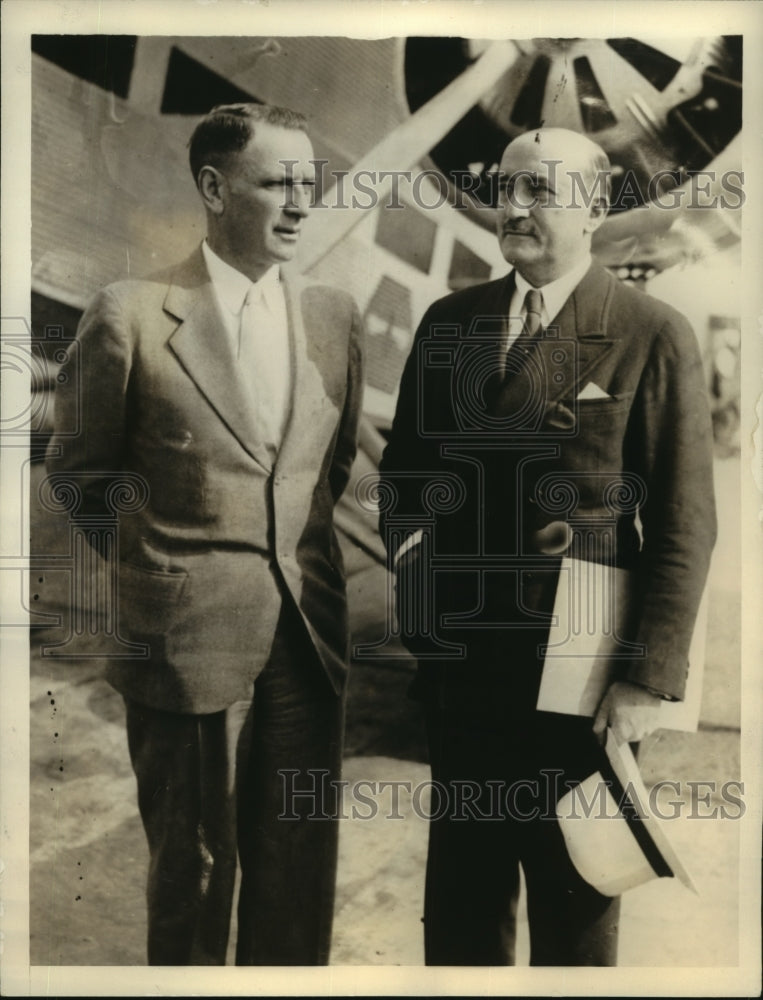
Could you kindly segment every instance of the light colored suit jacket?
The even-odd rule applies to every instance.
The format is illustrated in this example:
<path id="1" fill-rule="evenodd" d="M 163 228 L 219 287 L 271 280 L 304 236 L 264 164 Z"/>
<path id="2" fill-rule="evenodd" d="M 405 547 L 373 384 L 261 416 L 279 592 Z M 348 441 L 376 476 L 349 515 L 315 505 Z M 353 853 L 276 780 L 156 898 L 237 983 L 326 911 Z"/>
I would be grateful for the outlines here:
<path id="1" fill-rule="evenodd" d="M 149 498 L 139 511 L 121 517 L 119 528 L 119 632 L 125 639 L 147 643 L 151 652 L 147 660 L 113 660 L 108 667 L 109 681 L 125 695 L 163 710 L 199 713 L 214 712 L 247 695 L 270 650 L 286 588 L 296 604 L 331 683 L 338 692 L 345 681 L 348 635 L 343 564 L 333 525 L 334 506 L 346 486 L 355 451 L 362 390 L 360 323 L 355 305 L 347 293 L 286 274 L 282 275 L 293 347 L 293 394 L 290 418 L 274 465 L 258 431 L 200 249 L 171 273 L 113 284 L 99 293 L 84 314 L 66 366 L 79 374 L 64 381 L 56 395 L 57 427 L 72 427 L 79 408 L 81 432 L 73 436 L 55 432 L 48 453 L 48 471 L 73 475 L 85 486 L 85 511 L 92 515 L 102 511 L 111 473 L 126 471 L 141 476 Z"/>

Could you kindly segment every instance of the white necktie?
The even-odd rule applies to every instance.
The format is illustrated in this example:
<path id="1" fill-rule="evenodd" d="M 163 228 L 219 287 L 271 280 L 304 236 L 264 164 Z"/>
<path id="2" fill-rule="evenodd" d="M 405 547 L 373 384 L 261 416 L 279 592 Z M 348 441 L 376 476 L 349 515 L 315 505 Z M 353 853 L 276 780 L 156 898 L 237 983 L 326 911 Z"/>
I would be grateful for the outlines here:
<path id="1" fill-rule="evenodd" d="M 251 285 L 242 307 L 239 331 L 239 361 L 244 382 L 248 389 L 255 416 L 257 429 L 263 442 L 277 449 L 280 445 L 288 411 L 290 380 L 288 343 L 283 343 L 283 334 L 262 290 L 256 285 Z"/>

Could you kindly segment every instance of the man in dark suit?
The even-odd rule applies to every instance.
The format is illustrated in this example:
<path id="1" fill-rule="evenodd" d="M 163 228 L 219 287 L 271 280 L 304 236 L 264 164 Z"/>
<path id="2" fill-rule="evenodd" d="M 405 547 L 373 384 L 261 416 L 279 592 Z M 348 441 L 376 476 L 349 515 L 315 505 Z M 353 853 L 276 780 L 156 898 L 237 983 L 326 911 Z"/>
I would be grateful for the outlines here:
<path id="1" fill-rule="evenodd" d="M 126 701 L 128 740 L 150 852 L 148 954 L 150 964 L 224 964 L 238 855 L 241 863 L 236 964 L 310 965 L 329 961 L 338 832 L 330 783 L 340 775 L 348 628 L 342 559 L 333 524 L 333 509 L 347 483 L 355 452 L 362 386 L 358 311 L 347 293 L 305 281 L 287 270 L 311 204 L 314 184 L 313 150 L 300 114 L 263 104 L 217 107 L 198 124 L 190 143 L 190 163 L 207 218 L 207 237 L 184 263 L 161 275 L 117 282 L 98 294 L 83 316 L 69 364 L 81 363 L 80 392 L 64 381 L 56 401 L 59 428 L 69 427 L 79 407 L 83 431 L 73 438 L 57 432 L 49 448 L 48 469 L 82 490 L 82 508 L 92 514 L 105 510 L 113 474 L 131 473 L 147 500 L 119 525 L 119 629 L 126 640 L 145 645 L 146 657 L 111 660 L 107 676 Z M 316 793 L 289 801 L 287 788 Z"/>
<path id="2" fill-rule="evenodd" d="M 609 726 L 619 741 L 637 741 L 658 725 L 661 699 L 682 699 L 686 680 L 687 652 L 715 538 L 710 416 L 696 338 L 683 316 L 639 291 L 625 287 L 590 259 L 591 236 L 607 214 L 609 160 L 599 147 L 567 129 L 542 129 L 517 137 L 505 150 L 497 222 L 500 247 L 513 269 L 506 277 L 457 292 L 433 304 L 422 319 L 401 383 L 397 412 L 381 465 L 381 525 L 396 578 L 397 610 L 402 637 L 420 662 L 411 693 L 425 702 L 432 777 L 440 792 L 432 807 L 424 920 L 427 964 L 513 964 L 519 871 L 525 872 L 533 965 L 611 965 L 616 963 L 618 899 L 602 896 L 577 874 L 566 851 L 553 807 L 569 786 L 602 769 L 602 735 Z M 616 677 L 601 698 L 595 719 L 536 710 L 541 671 L 563 556 L 630 572 L 633 584 Z"/>

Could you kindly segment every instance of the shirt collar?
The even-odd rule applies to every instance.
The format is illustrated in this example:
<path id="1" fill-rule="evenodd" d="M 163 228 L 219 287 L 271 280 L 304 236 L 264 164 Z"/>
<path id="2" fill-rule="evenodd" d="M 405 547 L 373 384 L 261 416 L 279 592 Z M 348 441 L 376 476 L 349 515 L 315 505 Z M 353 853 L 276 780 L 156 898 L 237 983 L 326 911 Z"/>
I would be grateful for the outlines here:
<path id="1" fill-rule="evenodd" d="M 562 307 L 588 270 L 592 261 L 591 254 L 586 254 L 572 269 L 560 277 L 537 289 L 542 293 L 545 324 L 550 323 L 558 314 Z M 515 272 L 516 276 L 515 280 L 516 290 L 520 303 L 524 302 L 527 291 L 533 288 L 519 273 Z"/>
<path id="2" fill-rule="evenodd" d="M 272 265 L 255 284 L 248 277 L 226 262 L 213 251 L 205 238 L 202 244 L 202 251 L 210 279 L 221 302 L 231 313 L 236 315 L 240 313 L 247 295 L 252 288 L 256 288 L 262 294 L 266 301 L 279 286 L 279 268 L 277 264 Z"/>

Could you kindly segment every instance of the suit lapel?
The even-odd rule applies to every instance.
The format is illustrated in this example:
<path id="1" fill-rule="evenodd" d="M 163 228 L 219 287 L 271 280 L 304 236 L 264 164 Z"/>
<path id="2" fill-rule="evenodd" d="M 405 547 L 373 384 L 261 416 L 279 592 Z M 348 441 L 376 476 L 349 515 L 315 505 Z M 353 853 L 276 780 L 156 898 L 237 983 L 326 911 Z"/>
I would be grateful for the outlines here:
<path id="1" fill-rule="evenodd" d="M 238 365 L 214 293 L 200 249 L 174 272 L 164 303 L 165 310 L 181 321 L 169 340 L 169 347 L 209 404 L 244 448 L 266 471 L 270 470 L 271 460 L 266 447 L 256 438 L 254 418 Z"/>
<path id="2" fill-rule="evenodd" d="M 537 348 L 544 378 L 545 402 L 552 405 L 562 398 L 575 399 L 590 372 L 598 366 L 611 350 L 614 342 L 606 337 L 607 318 L 613 289 L 611 277 L 600 265 L 593 264 L 566 302 L 538 343 Z"/>
<path id="3" fill-rule="evenodd" d="M 468 424 L 475 418 L 479 427 L 483 419 L 475 413 L 485 407 L 491 414 L 504 388 L 503 380 L 508 336 L 508 309 L 514 289 L 514 272 L 488 283 L 479 290 L 479 299 L 468 298 L 462 303 L 463 313 L 455 317 L 458 321 L 456 379 L 449 402 L 459 413 L 458 421 L 465 420 Z"/>
<path id="4" fill-rule="evenodd" d="M 343 331 L 336 328 L 317 302 L 306 307 L 306 294 L 321 294 L 289 267 L 283 267 L 281 271 L 291 338 L 292 366 L 292 397 L 290 413 L 276 463 L 276 469 L 280 474 L 289 469 L 315 468 L 316 479 L 321 469 L 315 454 L 325 437 L 327 443 L 336 426 L 340 407 L 334 399 L 337 393 L 346 391 L 347 343 L 342 338 Z"/>
<path id="5" fill-rule="evenodd" d="M 521 354 L 509 353 L 506 377 L 497 400 L 496 413 L 502 417 L 524 413 L 528 420 L 521 423 L 526 429 L 535 426 L 563 399 L 574 401 L 590 372 L 596 368 L 611 350 L 614 342 L 606 338 L 607 316 L 612 293 L 612 280 L 604 269 L 593 264 L 547 329 Z M 562 422 L 574 421 L 574 414 L 563 406 Z M 524 345 L 517 345 L 516 350 L 521 351 Z"/>

